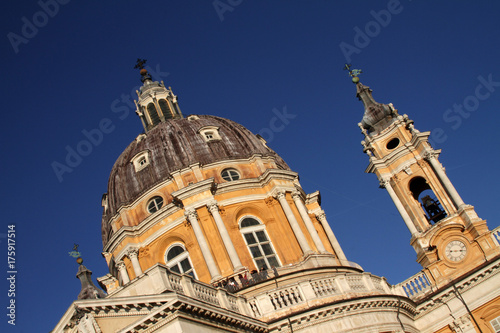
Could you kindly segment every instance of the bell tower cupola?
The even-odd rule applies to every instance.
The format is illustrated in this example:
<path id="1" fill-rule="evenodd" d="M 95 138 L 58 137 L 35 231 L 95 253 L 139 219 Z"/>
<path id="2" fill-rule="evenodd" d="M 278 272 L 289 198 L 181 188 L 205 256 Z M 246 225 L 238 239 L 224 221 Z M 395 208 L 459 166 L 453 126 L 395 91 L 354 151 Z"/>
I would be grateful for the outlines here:
<path id="1" fill-rule="evenodd" d="M 499 249 L 493 241 L 485 221 L 478 217 L 473 207 L 465 204 L 450 180 L 438 158 L 441 150 L 433 149 L 428 140 L 430 132 L 419 132 L 407 115 L 400 115 L 392 104 L 383 104 L 376 102 L 372 96 L 372 90 L 359 81 L 360 70 L 350 69 L 350 65 L 345 65 L 356 86 L 358 99 L 362 101 L 365 111 L 359 126 L 365 138 L 362 142 L 363 150 L 369 157 L 369 164 L 365 172 L 377 174 L 381 189 L 385 188 L 402 217 L 411 234 L 411 244 L 417 253 L 417 262 L 429 270 L 436 283 L 447 281 L 467 271 L 467 267 L 473 267 L 499 253 Z"/>
<path id="2" fill-rule="evenodd" d="M 177 97 L 173 92 L 171 87 L 166 88 L 164 82 L 154 81 L 148 71 L 144 67 L 146 60 L 144 59 L 138 59 L 135 68 L 140 69 L 141 81 L 144 84 L 136 92 L 138 96 L 138 100 L 134 100 L 136 107 L 136 113 L 140 118 L 146 132 L 165 120 L 172 119 L 178 119 L 183 118 L 182 113 L 179 107 Z"/>

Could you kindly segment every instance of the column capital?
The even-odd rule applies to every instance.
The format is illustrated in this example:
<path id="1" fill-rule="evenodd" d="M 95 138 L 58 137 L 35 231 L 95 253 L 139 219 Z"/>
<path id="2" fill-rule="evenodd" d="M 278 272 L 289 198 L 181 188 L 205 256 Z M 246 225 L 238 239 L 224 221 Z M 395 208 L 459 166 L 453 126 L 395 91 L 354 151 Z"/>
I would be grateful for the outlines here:
<path id="1" fill-rule="evenodd" d="M 321 222 L 326 222 L 326 214 L 323 212 L 319 212 L 321 213 L 316 214 L 316 218 Z"/>
<path id="2" fill-rule="evenodd" d="M 121 260 L 120 260 L 116 262 L 116 265 L 119 270 L 127 269 L 126 268 L 126 267 L 125 263 Z"/>
<path id="3" fill-rule="evenodd" d="M 436 158 L 438 155 L 436 151 L 434 150 L 426 150 L 424 154 L 423 155 L 424 160 L 429 161 Z"/>
<path id="4" fill-rule="evenodd" d="M 386 187 L 390 186 L 390 179 L 379 178 L 379 187 L 382 188 L 388 188 Z"/>
<path id="5" fill-rule="evenodd" d="M 139 257 L 138 256 L 138 252 L 140 251 L 136 248 L 132 248 L 127 251 L 127 255 L 130 259 L 135 258 Z"/>
<path id="6" fill-rule="evenodd" d="M 191 209 L 186 209 L 184 214 L 190 221 L 194 219 L 197 219 L 197 213 L 195 209 L 193 208 L 189 208 Z"/>
<path id="7" fill-rule="evenodd" d="M 302 196 L 300 192 L 301 191 L 295 190 L 291 193 L 293 199 L 295 200 L 303 198 L 302 197 Z"/>
<path id="8" fill-rule="evenodd" d="M 276 190 L 274 194 L 272 195 L 279 200 L 282 199 L 286 198 L 286 191 L 281 189 L 280 190 Z"/>
<path id="9" fill-rule="evenodd" d="M 217 201 L 213 200 L 213 201 L 208 202 L 206 205 L 209 211 L 212 213 L 219 211 L 219 209 Z"/>

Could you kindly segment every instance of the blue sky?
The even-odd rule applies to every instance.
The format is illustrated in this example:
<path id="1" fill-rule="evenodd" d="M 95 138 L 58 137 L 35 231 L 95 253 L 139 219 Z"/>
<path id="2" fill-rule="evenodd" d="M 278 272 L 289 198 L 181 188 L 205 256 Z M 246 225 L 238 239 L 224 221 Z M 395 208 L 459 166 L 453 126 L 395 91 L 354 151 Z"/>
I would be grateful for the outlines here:
<path id="1" fill-rule="evenodd" d="M 490 228 L 498 227 L 498 167 L 500 160 L 497 149 L 500 97 L 499 2 L 419 1 L 267 1 L 231 0 L 209 1 L 130 1 L 115 3 L 92 1 L 47 1 L 45 6 L 35 1 L 8 2 L 1 11 L 3 130 L 1 134 L 3 219 L 0 228 L 1 267 L 7 277 L 7 224 L 16 225 L 16 327 L 7 324 L 6 310 L 0 317 L 0 327 L 17 332 L 49 332 L 80 292 L 80 283 L 75 277 L 78 265 L 68 254 L 75 242 L 79 244 L 87 267 L 92 270 L 94 279 L 108 272 L 101 254 L 101 195 L 107 191 L 107 181 L 112 165 L 123 149 L 142 131 L 142 124 L 130 106 L 140 76 L 133 68 L 137 57 L 146 58 L 152 72 L 177 94 L 183 114 L 210 114 L 233 119 L 256 133 L 266 133 L 269 144 L 300 176 L 301 183 L 307 194 L 320 189 L 326 215 L 349 260 L 359 263 L 365 270 L 387 278 L 390 283 L 397 284 L 419 271 L 409 233 L 386 191 L 378 188 L 376 176 L 363 173 L 369 161 L 360 144 L 362 136 L 357 125 L 363 114 L 363 106 L 355 97 L 355 87 L 342 69 L 346 61 L 363 70 L 361 81 L 372 88 L 376 101 L 394 104 L 401 114 L 408 114 L 420 131 L 434 130 L 434 148 L 442 149 L 441 162 L 465 202 L 475 206 L 479 216 L 487 220 Z M 104 122 L 109 130 L 93 145 L 83 147 L 87 134 Z M 282 127 L 270 134 L 268 130 L 277 110 L 285 112 L 290 116 Z M 69 149 L 87 148 L 87 155 L 68 166 L 65 160 Z M 0 285 L 0 309 L 8 306 L 6 278 Z M 53 163 L 65 164 L 71 172 L 55 175 Z"/>

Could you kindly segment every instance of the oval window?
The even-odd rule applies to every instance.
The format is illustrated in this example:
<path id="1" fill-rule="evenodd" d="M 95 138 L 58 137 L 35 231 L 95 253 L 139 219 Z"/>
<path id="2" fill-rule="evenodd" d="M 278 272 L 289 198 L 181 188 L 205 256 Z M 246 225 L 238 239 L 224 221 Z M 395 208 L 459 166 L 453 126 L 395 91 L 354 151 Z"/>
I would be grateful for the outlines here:
<path id="1" fill-rule="evenodd" d="M 232 181 L 240 179 L 240 176 L 238 172 L 234 169 L 226 169 L 222 171 L 221 175 L 224 180 L 228 181 Z"/>
<path id="2" fill-rule="evenodd" d="M 390 150 L 394 149 L 399 146 L 400 140 L 398 138 L 394 138 L 392 139 L 387 143 L 386 147 L 389 151 Z"/>
<path id="3" fill-rule="evenodd" d="M 154 196 L 149 202 L 147 206 L 148 212 L 150 213 L 154 213 L 160 209 L 163 205 L 163 198 L 159 196 Z"/>

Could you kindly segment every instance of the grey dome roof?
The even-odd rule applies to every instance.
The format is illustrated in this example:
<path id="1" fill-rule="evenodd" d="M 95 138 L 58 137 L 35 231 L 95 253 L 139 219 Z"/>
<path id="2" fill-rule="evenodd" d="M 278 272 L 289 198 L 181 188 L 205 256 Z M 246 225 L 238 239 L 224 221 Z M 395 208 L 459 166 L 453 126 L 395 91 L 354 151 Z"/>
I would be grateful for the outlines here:
<path id="1" fill-rule="evenodd" d="M 171 173 L 197 163 L 204 165 L 219 161 L 248 158 L 256 154 L 273 158 L 279 168 L 289 170 L 288 165 L 272 150 L 265 146 L 259 138 L 241 125 L 230 120 L 218 117 L 206 115 L 199 115 L 197 119 L 189 118 L 165 120 L 152 129 L 140 140 L 134 140 L 118 158 L 113 167 L 108 182 L 108 191 L 107 208 L 103 214 L 102 229 L 103 242 L 105 245 L 111 236 L 112 231 L 107 223 L 116 213 L 121 206 L 129 204 L 157 184 L 171 177 Z M 217 126 L 221 140 L 217 140 L 206 142 L 198 131 L 205 126 Z M 137 173 L 131 160 L 138 154 L 147 150 L 149 154 L 149 165 Z"/>

